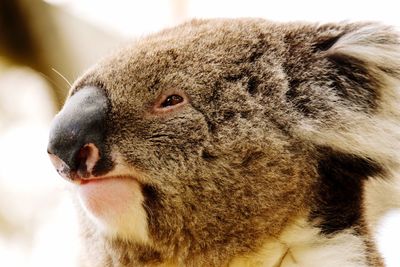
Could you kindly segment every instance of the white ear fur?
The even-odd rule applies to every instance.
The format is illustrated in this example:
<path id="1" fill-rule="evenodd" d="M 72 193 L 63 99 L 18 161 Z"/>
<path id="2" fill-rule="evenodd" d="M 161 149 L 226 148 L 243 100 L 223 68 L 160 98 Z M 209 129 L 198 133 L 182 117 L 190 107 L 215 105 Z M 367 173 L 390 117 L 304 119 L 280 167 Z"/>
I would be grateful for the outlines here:
<path id="1" fill-rule="evenodd" d="M 380 111 L 399 116 L 400 112 L 399 107 L 400 100 L 399 96 L 400 74 L 400 33 L 396 31 L 393 27 L 386 26 L 378 24 L 369 24 L 355 31 L 344 35 L 327 51 L 329 56 L 346 58 L 350 61 L 353 59 L 360 61 L 363 66 L 374 79 L 377 84 L 381 99 Z"/>
<path id="2" fill-rule="evenodd" d="M 308 122 L 301 125 L 302 135 L 314 143 L 320 145 L 329 146 L 335 149 L 370 159 L 390 167 L 396 165 L 400 160 L 400 44 L 399 35 L 393 28 L 377 24 L 368 24 L 356 30 L 343 35 L 327 52 L 327 56 L 333 58 L 340 58 L 360 65 L 374 80 L 379 97 L 377 110 L 370 113 L 360 112 L 338 102 L 335 108 L 338 114 L 337 123 L 326 125 L 322 123 Z"/>
<path id="3" fill-rule="evenodd" d="M 391 27 L 378 24 L 369 24 L 355 31 L 346 34 L 339 38 L 335 44 L 329 49 L 328 53 L 332 55 L 341 55 L 356 58 L 370 64 L 370 67 L 382 68 L 399 71 L 399 67 L 398 62 L 400 54 L 399 47 L 399 34 Z"/>

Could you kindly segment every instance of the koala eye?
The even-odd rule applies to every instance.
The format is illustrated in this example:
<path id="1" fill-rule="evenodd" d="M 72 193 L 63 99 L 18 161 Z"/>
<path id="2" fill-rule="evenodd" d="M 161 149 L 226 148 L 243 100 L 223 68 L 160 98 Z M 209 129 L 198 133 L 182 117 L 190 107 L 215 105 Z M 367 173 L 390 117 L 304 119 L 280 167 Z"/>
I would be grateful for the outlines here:
<path id="1" fill-rule="evenodd" d="M 184 99 L 182 96 L 173 94 L 167 97 L 161 104 L 161 108 L 164 108 L 176 105 L 181 103 L 185 100 Z"/>
<path id="2" fill-rule="evenodd" d="M 153 110 L 153 112 L 155 112 L 158 114 L 160 114 L 178 109 L 188 103 L 188 98 L 185 93 L 178 92 L 174 92 L 170 94 L 171 95 L 165 94 L 160 96 L 158 100 L 154 103 Z"/>

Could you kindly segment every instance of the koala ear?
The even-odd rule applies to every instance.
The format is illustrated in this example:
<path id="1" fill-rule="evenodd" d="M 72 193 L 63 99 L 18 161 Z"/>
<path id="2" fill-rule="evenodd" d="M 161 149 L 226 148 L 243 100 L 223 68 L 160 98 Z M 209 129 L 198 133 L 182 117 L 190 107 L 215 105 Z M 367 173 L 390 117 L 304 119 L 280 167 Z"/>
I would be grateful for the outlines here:
<path id="1" fill-rule="evenodd" d="M 391 27 L 375 24 L 366 24 L 358 27 L 333 40 L 325 50 L 325 54 L 337 69 L 337 80 L 345 79 L 355 92 L 353 95 L 362 97 L 363 90 L 368 90 L 374 98 L 373 102 L 375 105 L 368 110 L 340 102 L 335 103 L 335 111 L 330 116 L 329 122 L 307 122 L 302 129 L 304 134 L 309 140 L 318 145 L 327 146 L 339 151 L 348 153 L 386 165 L 386 166 L 399 163 L 400 157 L 400 47 L 399 34 Z"/>
<path id="2" fill-rule="evenodd" d="M 392 85 L 389 81 L 393 78 L 398 79 L 400 72 L 400 46 L 399 33 L 392 27 L 376 24 L 367 24 L 340 37 L 327 51 L 327 56 L 338 62 L 355 64 L 366 70 L 371 78 L 385 86 Z"/>
<path id="3" fill-rule="evenodd" d="M 370 23 L 360 27 L 341 36 L 327 51 L 327 56 L 332 60 L 336 62 L 338 68 L 346 68 L 342 73 L 354 81 L 361 94 L 362 89 L 368 89 L 375 98 L 373 101 L 376 105 L 375 109 L 379 112 L 400 115 L 399 109 L 400 95 L 399 91 L 400 81 L 400 34 L 392 27 L 374 23 Z"/>

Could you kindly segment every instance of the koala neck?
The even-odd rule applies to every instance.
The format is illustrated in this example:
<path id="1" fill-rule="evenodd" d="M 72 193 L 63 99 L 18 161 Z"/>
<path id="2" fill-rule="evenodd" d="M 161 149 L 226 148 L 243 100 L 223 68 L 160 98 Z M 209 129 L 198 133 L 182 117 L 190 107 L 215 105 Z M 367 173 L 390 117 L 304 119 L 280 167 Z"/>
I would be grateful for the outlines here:
<path id="1" fill-rule="evenodd" d="M 124 267 L 137 266 L 172 267 L 195 266 L 204 266 L 255 267 L 262 267 L 266 266 L 277 267 L 318 267 L 322 266 L 327 267 L 335 267 L 339 266 L 354 267 L 384 266 L 377 260 L 371 260 L 371 248 L 368 246 L 366 238 L 356 233 L 351 228 L 328 236 L 321 235 L 319 229 L 311 226 L 305 219 L 298 219 L 284 230 L 278 238 L 269 238 L 259 250 L 250 254 L 242 255 L 222 264 L 210 264 L 214 261 L 206 257 L 202 257 L 198 259 L 191 259 L 188 264 L 187 259 L 179 258 L 166 262 L 160 259 L 160 255 L 139 247 L 129 250 L 129 248 L 114 250 L 109 259 L 104 259 L 108 262 L 113 262 L 114 266 Z M 142 265 L 136 261 L 127 260 L 127 255 L 131 255 L 135 258 L 141 258 L 153 255 L 155 258 Z M 142 254 L 140 257 L 132 255 L 137 253 Z M 102 264 L 98 265 L 91 263 L 91 266 L 103 266 Z"/>

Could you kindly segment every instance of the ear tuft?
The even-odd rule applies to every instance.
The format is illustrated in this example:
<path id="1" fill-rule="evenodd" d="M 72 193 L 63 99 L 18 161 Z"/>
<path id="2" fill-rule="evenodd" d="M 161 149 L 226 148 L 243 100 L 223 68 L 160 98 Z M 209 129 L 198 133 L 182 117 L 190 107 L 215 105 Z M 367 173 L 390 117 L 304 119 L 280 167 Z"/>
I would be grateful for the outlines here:
<path id="1" fill-rule="evenodd" d="M 351 86 L 355 97 L 360 98 L 367 88 L 376 98 L 376 104 L 373 108 L 366 111 L 340 101 L 335 102 L 334 112 L 331 113 L 329 119 L 323 121 L 304 123 L 301 128 L 301 134 L 315 144 L 324 146 L 365 159 L 370 160 L 387 167 L 400 165 L 400 55 L 400 42 L 399 33 L 392 27 L 371 23 L 360 25 L 351 25 L 349 31 L 343 35 L 323 53 L 335 64 L 334 68 L 342 70 L 336 74 L 339 80 L 344 78 L 351 82 L 346 84 Z"/>
<path id="2" fill-rule="evenodd" d="M 339 38 L 337 42 L 327 50 L 327 54 L 332 60 L 349 61 L 361 62 L 367 70 L 378 79 L 386 75 L 397 78 L 400 74 L 400 42 L 399 33 L 392 27 L 379 24 L 367 24 L 354 31 L 348 33 Z"/>

